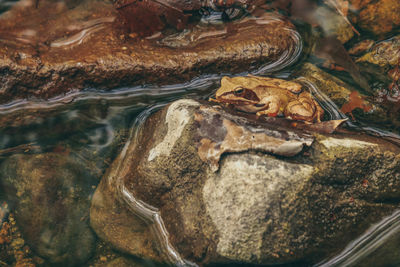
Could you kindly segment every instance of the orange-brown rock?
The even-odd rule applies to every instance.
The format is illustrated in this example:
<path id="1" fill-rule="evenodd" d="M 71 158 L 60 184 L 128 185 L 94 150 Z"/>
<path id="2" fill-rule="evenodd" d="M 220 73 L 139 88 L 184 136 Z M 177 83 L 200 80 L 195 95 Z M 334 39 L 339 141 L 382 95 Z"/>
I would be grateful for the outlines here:
<path id="1" fill-rule="evenodd" d="M 111 88 L 148 83 L 174 83 L 186 81 L 202 73 L 236 72 L 248 70 L 250 66 L 255 66 L 275 62 L 287 54 L 287 50 L 293 51 L 297 44 L 293 33 L 294 25 L 275 17 L 256 20 L 249 20 L 206 27 L 194 27 L 189 35 L 185 36 L 185 32 L 178 36 L 184 41 L 180 42 L 170 36 L 155 39 L 135 38 L 135 34 L 126 35 L 118 26 L 117 13 L 111 3 L 105 1 L 89 0 L 80 3 L 77 7 L 70 9 L 62 2 L 53 2 L 42 0 L 37 10 L 29 1 L 22 2 L 29 5 L 15 4 L 14 8 L 0 17 L 0 102 L 6 102 L 12 99 L 32 96 L 51 97 L 71 90 L 91 87 L 102 88 Z"/>
<path id="2" fill-rule="evenodd" d="M 351 0 L 349 1 L 352 6 L 357 12 L 357 14 L 354 20 L 358 26 L 364 30 L 369 31 L 373 33 L 378 35 L 382 35 L 390 32 L 396 28 L 400 27 L 400 1 L 396 0 L 381 0 L 377 1 L 367 0 Z"/>

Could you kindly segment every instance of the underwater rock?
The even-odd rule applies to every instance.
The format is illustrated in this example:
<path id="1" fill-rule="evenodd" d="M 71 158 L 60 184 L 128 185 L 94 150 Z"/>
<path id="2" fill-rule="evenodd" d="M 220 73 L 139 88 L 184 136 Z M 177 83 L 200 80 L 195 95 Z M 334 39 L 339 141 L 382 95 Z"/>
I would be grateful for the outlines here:
<path id="1" fill-rule="evenodd" d="M 349 2 L 352 7 L 356 11 L 353 20 L 354 18 L 355 23 L 364 30 L 369 31 L 373 33 L 378 35 L 382 35 L 390 32 L 400 26 L 400 16 L 398 15 L 400 12 L 400 2 L 397 0 L 381 0 L 377 1 L 371 0 L 349 0 Z"/>
<path id="2" fill-rule="evenodd" d="M 356 60 L 357 63 L 368 63 L 373 64 L 385 69 L 392 68 L 396 66 L 400 63 L 400 35 L 391 38 L 387 40 L 379 42 L 374 45 L 363 55 Z"/>
<path id="3" fill-rule="evenodd" d="M 346 21 L 341 15 L 325 6 L 321 6 L 316 9 L 313 15 L 326 36 L 332 36 L 332 35 L 336 36 L 338 40 L 342 43 L 346 43 L 348 41 L 354 36 L 354 32 L 350 25 Z"/>
<path id="4" fill-rule="evenodd" d="M 341 106 L 348 101 L 348 97 L 353 89 L 351 88 L 345 83 L 339 79 L 325 72 L 311 63 L 305 63 L 300 70 L 295 76 L 303 77 L 317 86 L 319 90 L 320 90 L 330 98 L 336 105 Z"/>
<path id="5" fill-rule="evenodd" d="M 73 90 L 88 88 L 111 88 L 150 83 L 167 84 L 185 82 L 194 77 L 204 73 L 211 73 L 247 71 L 251 67 L 277 62 L 283 67 L 297 56 L 301 47 L 300 38 L 292 24 L 276 15 L 271 14 L 266 17 L 209 25 L 205 24 L 195 29 L 195 36 L 190 36 L 190 30 L 182 32 L 183 38 L 178 32 L 174 41 L 174 35 L 145 38 L 139 38 L 133 34 L 127 35 L 120 29 L 116 20 L 117 12 L 109 1 L 86 0 L 73 9 L 69 9 L 60 1 L 41 4 L 38 8 L 18 5 L 0 18 L 0 102 L 6 102 L 13 99 L 34 96 L 47 98 Z"/>
<path id="6" fill-rule="evenodd" d="M 337 109 L 341 109 L 342 112 L 352 116 L 354 115 L 357 119 L 373 122 L 382 123 L 386 122 L 390 119 L 383 108 L 369 101 L 365 95 L 361 94 L 353 87 L 341 80 L 327 73 L 310 63 L 305 63 L 295 76 L 300 77 L 299 81 L 306 80 L 315 86 L 321 92 L 327 96 L 337 107 Z M 319 103 L 323 106 L 327 104 Z M 319 99 L 323 102 L 324 98 Z"/>
<path id="7" fill-rule="evenodd" d="M 370 225 L 397 208 L 400 194 L 400 149 L 390 143 L 363 134 L 351 135 L 340 134 L 330 135 L 311 134 L 294 129 L 256 121 L 253 117 L 222 109 L 214 104 L 187 100 L 178 100 L 148 118 L 129 142 L 103 178 L 93 197 L 90 215 L 92 227 L 100 237 L 122 251 L 141 257 L 177 264 L 249 263 L 260 264 L 275 264 L 295 262 L 314 263 L 341 250 L 346 244 L 366 230 Z M 237 148 L 250 134 L 242 135 L 238 128 L 257 134 L 269 136 L 274 142 L 267 148 L 253 144 L 237 149 L 218 151 L 223 148 L 220 141 L 232 136 L 223 146 Z M 276 154 L 274 146 L 296 142 L 286 153 Z M 237 127 L 226 127 L 226 120 Z M 213 146 L 204 147 L 205 142 Z"/>
<path id="8" fill-rule="evenodd" d="M 88 260 L 93 251 L 96 238 L 88 223 L 89 207 L 90 203 L 89 196 L 96 181 L 78 160 L 64 154 L 54 153 L 45 153 L 47 154 L 29 155 L 16 154 L 4 161 L 0 168 L 0 174 L 3 191 L 6 197 L 15 209 L 15 217 L 25 240 L 31 247 L 33 251 L 53 265 L 72 266 L 80 265 Z"/>
<path id="9" fill-rule="evenodd" d="M 100 267 L 116 267 L 114 266 L 123 267 L 145 267 L 146 265 L 141 264 L 141 263 L 127 258 L 121 257 L 119 257 L 103 265 L 97 266 Z"/>

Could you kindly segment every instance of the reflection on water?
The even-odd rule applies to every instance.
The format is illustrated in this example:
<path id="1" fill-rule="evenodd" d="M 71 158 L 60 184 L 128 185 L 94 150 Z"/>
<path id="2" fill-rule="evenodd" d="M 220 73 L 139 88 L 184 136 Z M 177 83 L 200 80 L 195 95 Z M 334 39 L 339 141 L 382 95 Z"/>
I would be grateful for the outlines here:
<path id="1" fill-rule="evenodd" d="M 86 38 L 90 38 L 91 35 L 102 29 L 104 29 L 104 23 L 111 23 L 113 22 L 115 18 L 113 17 L 107 17 L 109 18 L 104 18 L 91 20 L 86 22 L 87 23 L 82 23 L 79 28 L 79 32 L 71 36 L 55 40 L 54 41 L 50 43 L 50 47 L 57 47 L 55 48 L 64 47 L 73 47 L 73 46 L 82 44 L 85 40 Z"/>
<path id="2" fill-rule="evenodd" d="M 0 0 L 0 15 L 3 11 L 4 12 L 10 9 L 18 0 Z"/>
<path id="3" fill-rule="evenodd" d="M 383 219 L 378 223 L 372 226 L 361 236 L 352 242 L 338 255 L 331 259 L 315 265 L 316 267 L 341 266 L 377 266 L 382 264 L 381 260 L 373 260 L 374 256 L 370 254 L 373 253 L 381 247 L 386 244 L 389 239 L 394 239 L 396 245 L 398 243 L 397 239 L 400 232 L 400 211 L 398 210 L 391 215 Z M 385 257 L 390 253 L 398 254 L 398 246 L 393 247 L 394 251 L 387 250 L 385 253 Z M 385 264 L 391 264 L 398 263 L 399 259 L 395 257 L 396 262 L 388 262 L 384 260 Z M 372 260 L 373 264 L 367 262 Z"/>
<path id="4" fill-rule="evenodd" d="M 108 146 L 115 135 L 115 129 L 129 128 L 132 121 L 138 113 L 146 108 L 156 104 L 160 107 L 172 101 L 183 97 L 200 98 L 207 98 L 211 88 L 219 77 L 211 76 L 200 79 L 196 79 L 189 83 L 171 86 L 159 87 L 145 87 L 125 88 L 114 91 L 85 90 L 80 92 L 73 92 L 66 95 L 47 100 L 38 99 L 26 100 L 20 100 L 0 106 L 1 123 L 3 128 L 0 143 L 0 149 L 8 149 L 20 144 L 31 143 L 47 147 L 55 144 L 64 138 L 72 142 L 74 134 L 81 145 L 89 145 L 94 148 L 100 149 Z"/>

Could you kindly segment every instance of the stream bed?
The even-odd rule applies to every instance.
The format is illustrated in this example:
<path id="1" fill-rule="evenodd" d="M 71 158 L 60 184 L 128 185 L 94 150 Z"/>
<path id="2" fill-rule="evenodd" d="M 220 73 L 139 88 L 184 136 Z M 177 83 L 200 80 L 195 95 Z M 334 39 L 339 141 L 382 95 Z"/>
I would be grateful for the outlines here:
<path id="1" fill-rule="evenodd" d="M 0 266 L 253 266 L 272 264 L 282 266 L 396 266 L 400 264 L 400 214 L 398 208 L 400 196 L 400 167 L 398 163 L 400 144 L 400 5 L 397 0 L 373 1 L 303 1 L 301 5 L 290 1 L 256 1 L 251 11 L 238 7 L 243 14 L 230 18 L 238 10 L 204 7 L 183 29 L 167 26 L 148 36 L 129 31 L 123 18 L 111 2 L 106 0 L 64 1 L 36 0 L 0 1 L 0 220 Z M 205 106 L 218 89 L 224 76 L 234 77 L 248 75 L 266 76 L 300 82 L 313 95 L 324 110 L 322 121 L 348 119 L 330 138 L 354 138 L 355 152 L 345 152 L 329 159 L 330 165 L 320 158 L 331 156 L 329 146 L 319 154 L 323 138 L 317 134 L 314 148 L 305 148 L 304 154 L 285 161 L 285 168 L 316 173 L 310 180 L 313 190 L 307 198 L 310 213 L 300 204 L 292 205 L 302 211 L 300 218 L 285 213 L 286 203 L 279 204 L 279 214 L 290 219 L 279 221 L 275 238 L 263 232 L 261 240 L 280 239 L 285 232 L 295 236 L 283 250 L 264 244 L 259 247 L 242 232 L 226 233 L 218 215 L 225 216 L 227 230 L 251 217 L 258 207 L 239 218 L 235 212 L 211 205 L 221 200 L 208 191 L 197 192 L 198 188 L 224 188 L 230 181 L 205 171 L 211 178 L 204 182 L 187 180 L 194 164 L 168 175 L 182 174 L 182 184 L 154 179 L 154 185 L 144 179 L 132 182 L 125 165 L 132 164 L 134 171 L 140 174 L 152 169 L 131 159 L 129 153 L 138 148 L 138 156 L 147 156 L 148 142 L 171 130 L 155 126 L 178 100 L 189 99 L 188 110 L 198 102 Z M 108 208 L 111 213 L 102 215 L 92 201 L 99 190 L 108 191 L 107 185 L 115 186 L 120 204 Z M 184 202 L 190 207 L 202 193 L 205 201 L 187 218 L 169 206 L 184 210 Z M 307 169 L 316 162 L 337 168 L 355 182 L 340 178 L 333 171 Z M 362 165 L 341 169 L 355 155 L 359 155 Z M 244 239 L 243 243 L 219 245 L 232 239 L 231 234 Z M 146 233 L 140 243 L 130 239 L 134 232 Z M 177 193 L 193 182 L 189 190 L 195 197 Z M 265 221 L 278 215 L 274 212 L 263 214 Z M 282 200 L 294 193 L 281 189 Z M 248 184 L 270 187 L 249 178 Z M 296 138 L 307 143 L 309 132 Z M 250 188 L 254 195 L 271 192 Z M 366 147 L 368 153 L 376 153 L 377 161 L 362 151 Z M 221 166 L 229 161 L 229 157 L 221 156 Z M 282 160 L 282 156 L 270 156 L 273 162 Z M 363 171 L 376 175 L 369 180 Z M 258 149 L 250 158 L 261 157 Z M 278 121 L 276 129 L 287 128 Z M 310 185 L 295 180 L 299 187 Z M 254 248 L 254 254 L 240 254 Z M 274 117 L 269 127 L 275 131 Z M 209 213 L 204 220 L 201 213 L 205 210 Z M 306 188 L 297 195 L 309 194 Z M 130 221 L 129 212 L 138 218 Z M 125 222 L 134 223 L 135 227 L 127 227 Z M 386 182 L 379 177 L 392 177 Z M 313 241 L 321 247 L 312 248 Z M 315 226 L 308 222 L 316 219 Z M 323 191 L 326 184 L 330 192 Z"/>

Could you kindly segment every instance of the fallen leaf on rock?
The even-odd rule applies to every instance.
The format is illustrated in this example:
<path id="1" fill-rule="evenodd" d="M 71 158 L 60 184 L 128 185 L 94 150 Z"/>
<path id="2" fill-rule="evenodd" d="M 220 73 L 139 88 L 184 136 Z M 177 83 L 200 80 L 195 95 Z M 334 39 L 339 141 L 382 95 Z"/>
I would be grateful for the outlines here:
<path id="1" fill-rule="evenodd" d="M 349 101 L 342 106 L 341 109 L 342 112 L 351 116 L 353 120 L 355 120 L 354 115 L 353 117 L 352 111 L 357 108 L 359 108 L 365 111 L 366 112 L 370 111 L 372 108 L 371 106 L 366 103 L 364 99 L 358 92 L 359 91 L 353 91 L 349 96 Z"/>
<path id="2" fill-rule="evenodd" d="M 341 124 L 348 120 L 349 119 L 343 119 L 339 120 L 331 120 L 317 123 L 306 125 L 308 126 L 303 128 L 306 129 L 317 132 L 322 133 L 330 134 L 334 132 Z"/>
<path id="3" fill-rule="evenodd" d="M 219 167 L 219 159 L 223 153 L 234 152 L 240 152 L 252 150 L 275 154 L 276 155 L 291 157 L 296 155 L 302 151 L 304 146 L 310 146 L 314 139 L 312 135 L 307 133 L 294 130 L 280 128 L 260 121 L 254 121 L 248 118 L 231 114 L 219 108 L 208 107 L 202 106 L 194 117 L 198 124 L 197 136 L 198 142 L 198 154 L 201 160 L 209 164 L 213 172 L 217 171 Z"/>

